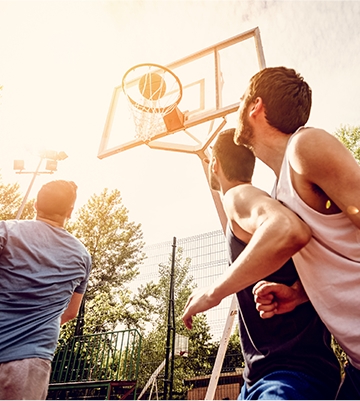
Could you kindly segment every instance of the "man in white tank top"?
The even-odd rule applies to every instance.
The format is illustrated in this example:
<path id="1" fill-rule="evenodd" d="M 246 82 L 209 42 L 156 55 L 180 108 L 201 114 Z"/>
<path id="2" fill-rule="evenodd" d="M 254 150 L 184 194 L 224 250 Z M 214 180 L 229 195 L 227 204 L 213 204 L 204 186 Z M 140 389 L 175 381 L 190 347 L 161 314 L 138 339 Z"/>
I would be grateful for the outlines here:
<path id="1" fill-rule="evenodd" d="M 303 128 L 309 117 L 311 106 L 311 89 L 301 76 L 293 70 L 282 67 L 264 69 L 252 77 L 242 100 L 238 127 L 235 136 L 236 143 L 251 145 L 257 157 L 270 167 L 275 173 L 277 180 L 273 195 L 296 213 L 310 226 L 313 235 L 309 243 L 292 257 L 307 295 L 322 319 L 347 354 L 349 361 L 344 382 L 338 394 L 338 399 L 360 399 L 360 393 L 360 182 L 360 168 L 353 156 L 336 138 L 323 130 L 312 128 Z M 296 292 L 290 288 L 279 284 L 265 282 L 257 285 L 255 295 L 262 317 L 267 318 L 287 310 L 290 304 L 296 305 Z"/>

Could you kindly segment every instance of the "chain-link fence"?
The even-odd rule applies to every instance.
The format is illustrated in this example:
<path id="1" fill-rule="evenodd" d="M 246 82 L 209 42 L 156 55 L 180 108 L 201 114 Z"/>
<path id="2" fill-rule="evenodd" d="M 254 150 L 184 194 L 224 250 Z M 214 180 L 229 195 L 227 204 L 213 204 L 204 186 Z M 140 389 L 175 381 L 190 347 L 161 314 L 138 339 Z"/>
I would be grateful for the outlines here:
<path id="1" fill-rule="evenodd" d="M 176 244 L 177 248 L 182 248 L 183 252 L 183 259 L 191 258 L 189 273 L 193 278 L 199 288 L 210 285 L 215 279 L 223 273 L 228 266 L 225 239 L 222 229 L 190 237 L 176 239 Z M 140 274 L 132 284 L 137 287 L 151 281 L 157 282 L 158 276 L 159 264 L 164 264 L 168 262 L 172 251 L 173 240 L 172 238 L 168 241 L 143 247 L 147 257 L 140 269 Z M 207 320 L 211 330 L 212 340 L 217 342 L 221 338 L 224 328 L 225 322 L 231 301 L 230 297 L 223 300 L 221 304 L 214 308 L 206 312 Z"/>

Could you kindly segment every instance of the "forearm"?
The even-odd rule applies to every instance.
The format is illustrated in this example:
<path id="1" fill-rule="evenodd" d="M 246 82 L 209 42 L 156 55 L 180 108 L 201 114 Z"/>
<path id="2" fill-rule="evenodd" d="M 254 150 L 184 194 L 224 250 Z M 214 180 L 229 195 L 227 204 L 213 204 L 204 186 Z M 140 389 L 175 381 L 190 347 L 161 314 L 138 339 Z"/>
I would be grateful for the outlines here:
<path id="1" fill-rule="evenodd" d="M 280 213 L 267 209 L 265 219 L 261 218 L 254 223 L 256 227 L 252 230 L 250 225 L 247 232 L 254 232 L 250 240 L 245 248 L 238 257 L 220 278 L 219 278 L 208 288 L 197 291 L 190 296 L 186 305 L 183 316 L 183 320 L 187 328 L 192 328 L 192 317 L 199 313 L 203 312 L 218 305 L 223 298 L 242 290 L 264 278 L 281 268 L 291 257 L 294 254 L 307 244 L 311 237 L 311 231 L 306 225 L 291 212 L 283 211 Z"/>
<path id="2" fill-rule="evenodd" d="M 253 287 L 254 299 L 256 304 L 256 308 L 259 312 L 261 317 L 265 319 L 270 318 L 277 314 L 281 314 L 291 312 L 298 306 L 309 301 L 309 300 L 299 279 L 291 287 L 284 284 L 274 282 L 260 281 Z"/>
<path id="3" fill-rule="evenodd" d="M 61 319 L 60 325 L 62 325 L 66 323 L 74 318 L 74 316 L 72 315 L 67 314 L 66 311 L 62 314 Z"/>
<path id="4" fill-rule="evenodd" d="M 276 271 L 280 268 L 298 251 L 309 241 L 310 237 L 309 231 L 303 231 L 301 225 L 295 229 L 285 222 L 281 223 L 268 220 L 256 231 L 246 247 L 238 257 L 219 279 L 215 281 L 208 291 L 209 295 L 212 299 L 212 303 L 217 304 L 224 298 L 245 288 L 263 279 Z"/>
<path id="5" fill-rule="evenodd" d="M 294 291 L 294 305 L 295 307 L 301 304 L 309 301 L 309 299 L 300 280 L 297 280 L 291 287 Z"/>

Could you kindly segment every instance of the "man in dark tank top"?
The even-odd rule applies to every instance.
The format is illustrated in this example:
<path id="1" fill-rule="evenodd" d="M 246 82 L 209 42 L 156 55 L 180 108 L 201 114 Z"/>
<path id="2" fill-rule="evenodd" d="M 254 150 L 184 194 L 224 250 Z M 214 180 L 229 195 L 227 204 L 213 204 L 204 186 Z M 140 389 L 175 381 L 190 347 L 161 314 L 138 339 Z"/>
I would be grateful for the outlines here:
<path id="1" fill-rule="evenodd" d="M 339 364 L 330 346 L 331 336 L 304 293 L 304 302 L 288 313 L 276 315 L 271 319 L 262 319 L 256 309 L 253 292 L 254 278 L 278 282 L 294 287 L 299 285 L 299 279 L 293 263 L 289 256 L 305 245 L 310 239 L 311 233 L 307 226 L 293 213 L 260 189 L 254 187 L 251 182 L 255 161 L 254 153 L 247 146 L 238 146 L 233 142 L 234 130 L 230 129 L 220 133 L 214 145 L 209 167 L 210 182 L 212 189 L 220 192 L 224 209 L 228 219 L 226 234 L 230 268 L 209 288 L 196 292 L 190 297 L 186 306 L 183 318 L 185 324 L 188 328 L 192 328 L 192 317 L 218 304 L 226 296 L 236 293 L 238 304 L 240 339 L 245 362 L 244 382 L 239 399 L 334 399 L 340 382 Z M 251 239 L 254 235 L 262 242 L 262 257 L 252 254 L 252 244 Z M 272 274 L 264 274 L 272 265 Z M 269 256 L 268 260 L 264 261 L 267 251 Z"/>

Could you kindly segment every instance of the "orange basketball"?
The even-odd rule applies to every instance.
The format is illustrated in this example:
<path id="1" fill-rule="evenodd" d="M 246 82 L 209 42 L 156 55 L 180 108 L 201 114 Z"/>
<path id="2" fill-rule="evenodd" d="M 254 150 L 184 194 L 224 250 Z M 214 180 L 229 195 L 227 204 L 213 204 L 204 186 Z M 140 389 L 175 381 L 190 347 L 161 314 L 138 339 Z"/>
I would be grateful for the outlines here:
<path id="1" fill-rule="evenodd" d="M 166 89 L 166 85 L 165 81 L 159 74 L 155 73 L 148 73 L 143 75 L 139 82 L 139 88 L 141 95 L 147 99 L 152 100 L 157 100 L 165 95 Z"/>

